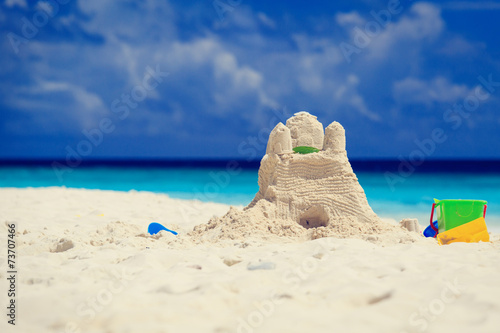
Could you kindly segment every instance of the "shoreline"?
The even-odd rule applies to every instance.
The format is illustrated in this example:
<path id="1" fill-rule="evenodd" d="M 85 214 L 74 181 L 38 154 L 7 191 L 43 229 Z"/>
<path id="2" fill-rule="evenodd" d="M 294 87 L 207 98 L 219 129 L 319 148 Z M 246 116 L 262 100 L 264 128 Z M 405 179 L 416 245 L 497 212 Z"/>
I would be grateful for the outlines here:
<path id="1" fill-rule="evenodd" d="M 186 198 L 186 196 L 191 195 L 195 196 L 197 194 L 184 192 L 174 193 L 159 192 L 144 190 L 113 190 L 92 188 L 72 187 L 63 186 L 15 187 L 0 187 L 0 191 L 5 190 L 14 190 L 18 189 L 22 190 L 35 189 L 58 189 L 81 190 L 124 193 L 147 193 L 166 196 L 171 199 L 187 203 L 192 201 L 218 205 L 226 205 L 228 210 L 230 206 L 233 206 L 241 209 L 250 203 L 254 196 L 248 197 L 247 200 L 228 203 L 223 200 L 219 200 L 211 201 L 202 197 L 200 198 L 205 200 Z M 401 209 L 393 212 L 393 214 L 386 212 L 381 213 L 378 209 L 374 209 L 378 216 L 385 221 L 391 221 L 396 225 L 402 218 L 417 218 L 421 228 L 426 228 L 428 225 L 428 219 L 429 211 L 420 209 L 415 211 L 414 205 L 397 204 L 402 207 Z M 487 212 L 487 224 L 489 232 L 500 233 L 500 215 L 493 215 Z M 389 201 L 383 203 L 379 202 L 376 202 L 375 206 L 391 205 L 393 203 Z M 394 215 L 402 215 L 399 219 L 394 217 Z M 402 208 L 408 205 L 408 211 Z M 402 211 L 409 213 L 403 215 Z M 370 199 L 368 203 L 373 203 Z"/>

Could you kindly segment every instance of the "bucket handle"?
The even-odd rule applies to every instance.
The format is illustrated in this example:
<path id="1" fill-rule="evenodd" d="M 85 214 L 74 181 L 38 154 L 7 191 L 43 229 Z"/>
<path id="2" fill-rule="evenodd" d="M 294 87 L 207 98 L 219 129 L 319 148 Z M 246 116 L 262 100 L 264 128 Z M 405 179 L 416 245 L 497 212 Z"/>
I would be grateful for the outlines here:
<path id="1" fill-rule="evenodd" d="M 434 210 L 436 205 L 436 203 L 433 203 L 432 206 L 431 214 L 430 219 L 430 225 L 431 227 L 435 232 L 434 238 L 436 238 L 438 233 L 439 233 L 439 230 L 434 226 L 433 221 Z"/>
<path id="2" fill-rule="evenodd" d="M 485 218 L 487 208 L 487 204 L 485 204 L 484 207 L 483 214 L 483 218 Z"/>

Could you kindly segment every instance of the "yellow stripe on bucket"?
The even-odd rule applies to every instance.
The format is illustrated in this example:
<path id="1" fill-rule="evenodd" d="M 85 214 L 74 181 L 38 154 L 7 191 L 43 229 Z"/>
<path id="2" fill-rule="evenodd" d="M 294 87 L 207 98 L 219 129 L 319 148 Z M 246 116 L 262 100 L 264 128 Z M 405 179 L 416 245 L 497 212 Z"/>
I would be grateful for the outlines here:
<path id="1" fill-rule="evenodd" d="M 438 234 L 437 238 L 439 245 L 444 245 L 456 242 L 465 242 L 470 243 L 482 241 L 485 242 L 489 242 L 489 236 L 486 225 L 484 217 L 482 217 L 467 223 L 444 232 Z"/>

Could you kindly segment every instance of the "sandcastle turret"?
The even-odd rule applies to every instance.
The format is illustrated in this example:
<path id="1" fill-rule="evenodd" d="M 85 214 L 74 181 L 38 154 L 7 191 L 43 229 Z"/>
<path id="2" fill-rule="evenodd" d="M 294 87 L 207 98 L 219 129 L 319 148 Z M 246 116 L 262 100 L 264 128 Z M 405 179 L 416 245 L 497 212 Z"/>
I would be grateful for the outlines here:
<path id="1" fill-rule="evenodd" d="M 321 150 L 323 147 L 324 135 L 323 126 L 317 119 L 317 117 L 312 115 L 307 112 L 302 111 L 297 113 L 286 121 L 286 127 L 290 128 L 292 143 L 292 147 L 305 146 L 309 146 L 317 148 Z"/>
<path id="2" fill-rule="evenodd" d="M 275 127 L 270 134 L 266 150 L 266 154 L 273 154 L 292 153 L 292 142 L 290 129 L 280 122 Z"/>
<path id="3" fill-rule="evenodd" d="M 323 149 L 326 150 L 341 151 L 345 151 L 346 147 L 345 131 L 342 125 L 337 122 L 332 122 L 325 130 L 324 142 Z"/>

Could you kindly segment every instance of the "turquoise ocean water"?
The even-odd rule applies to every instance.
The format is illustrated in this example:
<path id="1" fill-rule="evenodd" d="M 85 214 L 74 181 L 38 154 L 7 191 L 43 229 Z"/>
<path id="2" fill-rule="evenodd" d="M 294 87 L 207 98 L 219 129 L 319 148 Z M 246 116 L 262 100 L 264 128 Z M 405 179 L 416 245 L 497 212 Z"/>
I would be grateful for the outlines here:
<path id="1" fill-rule="evenodd" d="M 59 179 L 51 167 L 21 166 L 2 166 L 0 170 L 0 187 L 35 187 L 64 186 L 74 188 L 81 188 L 126 191 L 132 190 L 165 193 L 174 198 L 193 199 L 236 205 L 247 205 L 258 190 L 256 169 L 244 169 L 237 173 L 229 173 L 225 168 L 119 167 L 105 167 L 99 166 L 74 168 Z M 383 172 L 357 172 L 360 183 L 364 189 L 370 204 L 378 215 L 398 220 L 408 217 L 419 218 L 420 225 L 428 224 L 433 198 L 444 199 L 480 199 L 488 201 L 487 223 L 491 230 L 500 231 L 500 173 L 479 174 L 471 173 L 428 173 L 414 174 L 391 187 L 387 181 Z"/>

